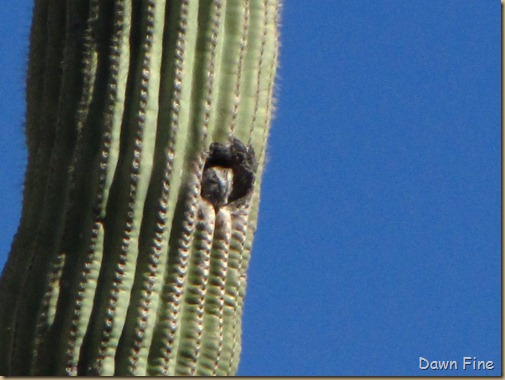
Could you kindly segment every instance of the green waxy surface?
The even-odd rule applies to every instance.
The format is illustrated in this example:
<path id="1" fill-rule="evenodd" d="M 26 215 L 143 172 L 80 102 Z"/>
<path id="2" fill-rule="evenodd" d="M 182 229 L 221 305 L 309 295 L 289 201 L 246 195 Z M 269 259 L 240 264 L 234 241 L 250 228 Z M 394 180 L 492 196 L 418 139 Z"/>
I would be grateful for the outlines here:
<path id="1" fill-rule="evenodd" d="M 275 73 L 277 69 L 279 0 L 147 0 L 81 1 L 35 0 L 28 71 L 26 128 L 28 156 L 22 217 L 0 284 L 0 375 L 235 375 L 240 357 L 241 325 L 248 267 L 258 212 L 260 186 L 269 128 L 272 116 Z M 259 164 L 254 188 L 244 201 L 217 209 L 200 196 L 202 173 L 210 142 L 229 143 L 232 136 L 253 147 Z"/>

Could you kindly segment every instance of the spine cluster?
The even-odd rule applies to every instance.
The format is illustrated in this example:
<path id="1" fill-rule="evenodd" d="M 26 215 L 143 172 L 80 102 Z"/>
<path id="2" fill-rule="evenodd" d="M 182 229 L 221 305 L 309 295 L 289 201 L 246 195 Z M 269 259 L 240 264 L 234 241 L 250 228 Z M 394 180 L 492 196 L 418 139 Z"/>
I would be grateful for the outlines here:
<path id="1" fill-rule="evenodd" d="M 261 178 L 272 111 L 278 48 L 279 0 L 149 0 L 79 1 L 35 0 L 27 84 L 26 136 L 29 154 L 21 222 L 0 281 L 0 375 L 232 375 L 236 373 L 240 354 L 241 320 L 252 241 L 256 226 Z M 225 147 L 232 143 L 247 147 L 247 152 L 255 152 L 255 180 L 249 192 L 235 202 L 214 203 L 202 196 L 202 182 L 211 144 Z M 241 171 L 217 168 L 212 173 L 225 173 L 229 194 L 234 183 L 253 183 L 237 177 Z M 234 156 L 234 166 L 240 166 L 241 158 Z"/>

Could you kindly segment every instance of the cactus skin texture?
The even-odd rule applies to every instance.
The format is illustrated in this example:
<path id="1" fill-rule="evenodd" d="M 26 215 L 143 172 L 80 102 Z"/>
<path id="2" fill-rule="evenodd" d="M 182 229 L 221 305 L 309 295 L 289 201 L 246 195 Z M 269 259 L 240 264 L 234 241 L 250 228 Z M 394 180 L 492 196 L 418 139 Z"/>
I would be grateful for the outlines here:
<path id="1" fill-rule="evenodd" d="M 27 84 L 27 110 L 26 129 L 28 157 L 21 222 L 0 281 L 0 375 L 235 375 L 241 350 L 241 320 L 252 241 L 256 227 L 261 178 L 273 105 L 274 80 L 277 65 L 279 4 L 277 0 L 108 0 L 35 0 Z M 202 176 L 212 142 L 226 150 L 234 143 L 249 152 L 254 150 L 257 163 L 254 186 L 240 199 L 226 202 L 241 174 L 226 168 L 211 168 L 205 176 L 223 184 L 213 203 L 201 196 Z"/>

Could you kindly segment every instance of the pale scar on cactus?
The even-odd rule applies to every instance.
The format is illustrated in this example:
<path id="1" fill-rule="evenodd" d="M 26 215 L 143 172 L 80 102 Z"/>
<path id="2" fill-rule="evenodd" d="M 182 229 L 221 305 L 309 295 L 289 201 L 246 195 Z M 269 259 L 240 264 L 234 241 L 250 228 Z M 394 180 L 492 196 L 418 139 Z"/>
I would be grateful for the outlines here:
<path id="1" fill-rule="evenodd" d="M 237 371 L 241 349 L 242 319 L 248 268 L 257 220 L 261 181 L 273 108 L 274 81 L 277 66 L 279 6 L 278 0 L 150 0 L 78 1 L 36 0 L 34 4 L 27 83 L 26 131 L 28 154 L 21 221 L 0 281 L 0 375 L 233 375 Z"/>

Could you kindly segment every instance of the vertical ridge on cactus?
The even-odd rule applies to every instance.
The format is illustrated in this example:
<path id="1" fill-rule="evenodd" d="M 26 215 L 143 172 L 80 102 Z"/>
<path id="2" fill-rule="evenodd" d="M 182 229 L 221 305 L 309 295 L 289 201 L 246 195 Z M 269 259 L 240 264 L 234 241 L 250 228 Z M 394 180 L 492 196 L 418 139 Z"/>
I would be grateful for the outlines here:
<path id="1" fill-rule="evenodd" d="M 240 354 L 243 305 L 253 238 L 257 221 L 261 179 L 272 112 L 278 49 L 279 0 L 207 0 L 79 1 L 35 0 L 28 71 L 26 132 L 28 153 L 22 216 L 0 284 L 0 375 L 233 375 L 237 371 Z M 201 195 L 204 168 L 212 142 L 242 144 L 255 153 L 258 164 L 253 187 L 239 198 L 213 203 Z M 226 169 L 229 186 L 239 186 L 241 171 Z M 234 152 L 238 163 L 245 158 Z"/>

